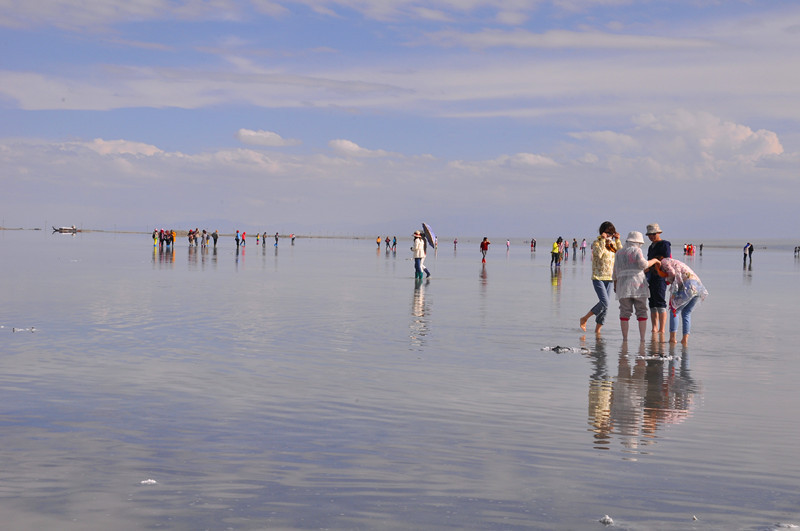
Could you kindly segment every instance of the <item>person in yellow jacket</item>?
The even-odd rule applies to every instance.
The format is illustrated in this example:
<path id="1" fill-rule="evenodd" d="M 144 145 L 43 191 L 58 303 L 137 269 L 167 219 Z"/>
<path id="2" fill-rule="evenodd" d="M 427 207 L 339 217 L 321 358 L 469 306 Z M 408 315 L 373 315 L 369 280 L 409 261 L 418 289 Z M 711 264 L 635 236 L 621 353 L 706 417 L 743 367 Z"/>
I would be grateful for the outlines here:
<path id="1" fill-rule="evenodd" d="M 551 261 L 550 265 L 553 266 L 553 265 L 560 266 L 561 264 L 561 247 L 563 239 L 559 236 L 557 240 L 553 244 L 551 252 Z"/>
<path id="2" fill-rule="evenodd" d="M 592 283 L 599 300 L 589 311 L 586 315 L 580 318 L 580 328 L 585 332 L 588 319 L 594 314 L 596 321 L 595 333 L 599 334 L 604 323 L 613 288 L 613 272 L 616 253 L 622 246 L 620 236 L 612 222 L 604 221 L 599 228 L 599 235 L 592 245 Z"/>

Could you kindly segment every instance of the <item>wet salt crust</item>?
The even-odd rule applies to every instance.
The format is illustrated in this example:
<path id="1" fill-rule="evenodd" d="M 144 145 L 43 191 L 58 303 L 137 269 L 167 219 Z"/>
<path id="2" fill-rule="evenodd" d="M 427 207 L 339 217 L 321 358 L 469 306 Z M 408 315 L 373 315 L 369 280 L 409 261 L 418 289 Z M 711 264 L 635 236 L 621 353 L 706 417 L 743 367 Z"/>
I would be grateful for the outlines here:
<path id="1" fill-rule="evenodd" d="M 800 524 L 797 385 L 800 368 L 795 317 L 800 269 L 791 249 L 756 249 L 751 269 L 742 267 L 740 246 L 705 247 L 704 254 L 687 260 L 711 294 L 693 313 L 693 331 L 688 348 L 650 341 L 621 343 L 615 300 L 601 338 L 579 331 L 578 319 L 594 302 L 589 258 L 571 257 L 556 271 L 549 268 L 549 253 L 520 245 L 490 250 L 483 266 L 476 239 L 460 237 L 457 253 L 447 245 L 426 260 L 431 280 L 415 283 L 408 241 L 398 241 L 397 253 L 376 252 L 374 241 L 305 239 L 236 251 L 231 239 L 222 238 L 217 250 L 188 249 L 182 240 L 172 254 L 154 250 L 148 235 L 103 234 L 53 235 L 29 231 L 0 231 L 0 289 L 4 302 L 0 311 L 0 458 L 4 464 L 0 505 L 5 525 L 17 529 L 476 529 L 603 529 L 604 514 L 620 529 L 774 529 Z M 541 348 L 559 345 L 590 350 L 561 354 Z M 639 359 L 665 355 L 672 360 Z"/>

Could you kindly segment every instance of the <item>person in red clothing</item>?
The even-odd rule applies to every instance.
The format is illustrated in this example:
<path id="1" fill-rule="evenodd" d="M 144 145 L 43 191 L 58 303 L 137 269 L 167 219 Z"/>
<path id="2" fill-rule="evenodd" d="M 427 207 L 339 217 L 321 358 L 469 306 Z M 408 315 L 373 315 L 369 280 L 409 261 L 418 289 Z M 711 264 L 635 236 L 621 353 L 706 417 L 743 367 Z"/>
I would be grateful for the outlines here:
<path id="1" fill-rule="evenodd" d="M 488 250 L 489 246 L 491 242 L 488 239 L 488 237 L 484 237 L 483 241 L 480 244 L 480 250 L 482 254 L 482 262 L 486 263 L 485 262 L 486 254 Z"/>

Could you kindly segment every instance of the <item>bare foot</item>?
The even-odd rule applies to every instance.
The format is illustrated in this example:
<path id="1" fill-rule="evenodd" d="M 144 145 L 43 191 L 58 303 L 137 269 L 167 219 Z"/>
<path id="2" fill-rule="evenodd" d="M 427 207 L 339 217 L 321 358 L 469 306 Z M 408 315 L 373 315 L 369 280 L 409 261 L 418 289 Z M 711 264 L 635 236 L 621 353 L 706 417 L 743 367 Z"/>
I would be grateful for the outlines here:
<path id="1" fill-rule="evenodd" d="M 581 330 L 586 331 L 586 324 L 588 320 L 588 317 L 581 317 L 579 327 L 580 325 Z"/>
<path id="2" fill-rule="evenodd" d="M 600 335 L 601 330 L 603 325 L 601 324 L 597 324 L 595 329 L 595 333 L 596 335 Z"/>
<path id="3" fill-rule="evenodd" d="M 687 334 L 685 334 L 682 339 L 681 343 L 683 346 L 687 346 L 688 345 L 688 341 L 689 335 Z"/>
<path id="4" fill-rule="evenodd" d="M 672 332 L 670 334 L 669 343 L 672 344 L 676 344 L 677 342 L 676 333 Z"/>

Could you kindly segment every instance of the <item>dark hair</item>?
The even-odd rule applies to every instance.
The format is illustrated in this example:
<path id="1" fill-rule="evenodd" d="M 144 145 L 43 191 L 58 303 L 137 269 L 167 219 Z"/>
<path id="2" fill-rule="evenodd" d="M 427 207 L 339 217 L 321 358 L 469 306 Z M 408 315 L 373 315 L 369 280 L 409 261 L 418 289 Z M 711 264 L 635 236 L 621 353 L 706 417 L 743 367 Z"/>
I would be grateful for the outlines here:
<path id="1" fill-rule="evenodd" d="M 599 234 L 605 233 L 614 234 L 617 232 L 615 227 L 613 223 L 609 221 L 605 221 L 600 225 L 599 230 Z"/>

